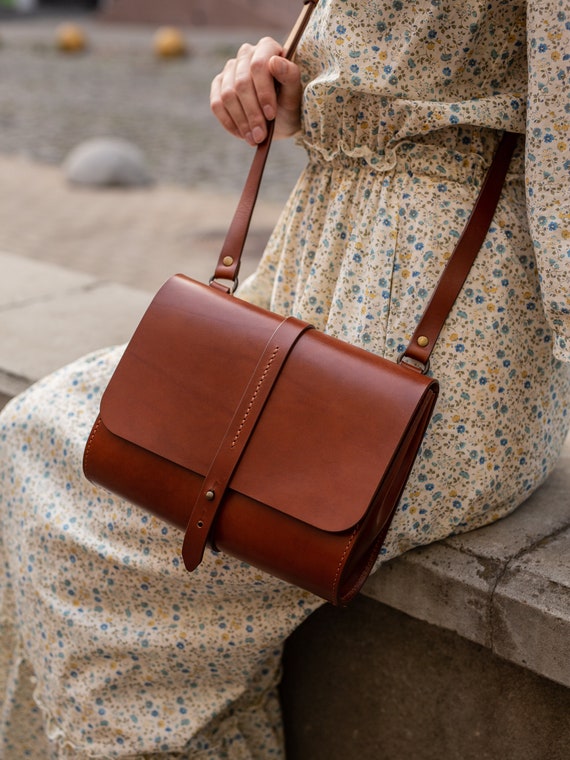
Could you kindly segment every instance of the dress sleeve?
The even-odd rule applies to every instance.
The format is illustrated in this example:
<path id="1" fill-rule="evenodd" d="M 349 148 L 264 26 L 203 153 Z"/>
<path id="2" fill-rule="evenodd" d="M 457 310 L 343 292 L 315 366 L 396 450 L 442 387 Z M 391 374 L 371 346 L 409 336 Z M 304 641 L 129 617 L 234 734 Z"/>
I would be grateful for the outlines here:
<path id="1" fill-rule="evenodd" d="M 526 191 L 530 231 L 533 239 L 539 271 L 545 311 L 554 332 L 554 355 L 561 360 L 570 361 L 570 0 L 529 0 L 527 5 L 528 80 L 529 84 L 526 151 Z"/>

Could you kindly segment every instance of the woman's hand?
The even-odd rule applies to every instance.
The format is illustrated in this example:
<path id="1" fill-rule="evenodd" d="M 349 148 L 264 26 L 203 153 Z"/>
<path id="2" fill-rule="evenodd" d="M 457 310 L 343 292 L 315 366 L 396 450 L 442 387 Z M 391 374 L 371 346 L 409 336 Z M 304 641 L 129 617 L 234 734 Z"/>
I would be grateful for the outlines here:
<path id="1" fill-rule="evenodd" d="M 275 138 L 287 137 L 296 133 L 300 127 L 300 107 L 302 90 L 298 66 L 282 57 L 283 47 L 273 39 L 266 37 L 254 46 L 247 44 L 242 45 L 235 58 L 228 61 L 223 70 L 212 82 L 210 100 L 212 111 L 227 131 L 254 146 L 264 140 L 267 134 L 267 121 L 275 120 Z M 280 85 L 278 95 L 275 88 L 276 80 Z"/>

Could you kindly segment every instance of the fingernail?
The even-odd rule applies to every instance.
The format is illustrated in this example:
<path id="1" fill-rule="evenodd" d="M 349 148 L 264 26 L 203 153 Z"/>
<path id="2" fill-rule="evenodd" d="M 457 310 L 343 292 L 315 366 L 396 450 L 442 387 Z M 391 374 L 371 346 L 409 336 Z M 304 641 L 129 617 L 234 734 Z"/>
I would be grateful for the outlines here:
<path id="1" fill-rule="evenodd" d="M 252 146 L 254 146 L 257 144 L 256 143 L 251 132 L 250 132 L 246 134 L 244 139 Z"/>
<path id="2" fill-rule="evenodd" d="M 275 118 L 275 114 L 274 110 L 271 106 L 267 105 L 262 109 L 267 120 L 271 121 Z"/>
<path id="3" fill-rule="evenodd" d="M 265 134 L 263 130 L 259 127 L 255 127 L 253 130 L 252 135 L 253 133 L 253 139 L 254 139 L 256 143 L 261 143 L 265 137 Z"/>

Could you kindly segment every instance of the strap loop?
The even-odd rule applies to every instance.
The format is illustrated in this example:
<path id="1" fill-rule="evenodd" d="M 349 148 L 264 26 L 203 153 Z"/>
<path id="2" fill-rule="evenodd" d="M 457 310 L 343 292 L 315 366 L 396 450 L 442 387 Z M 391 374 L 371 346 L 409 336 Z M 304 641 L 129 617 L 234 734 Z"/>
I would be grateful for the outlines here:
<path id="1" fill-rule="evenodd" d="M 258 146 L 237 208 L 227 234 L 210 284 L 216 284 L 217 280 L 227 280 L 233 282 L 232 290 L 227 288 L 226 292 L 234 292 L 237 287 L 239 270 L 243 252 L 258 194 L 274 131 L 274 120 L 268 123 L 268 133 L 266 139 Z M 304 0 L 304 7 L 284 46 L 283 56 L 289 60 L 293 58 L 300 40 L 308 24 L 318 0 Z M 233 260 L 231 264 L 223 263 L 229 259 Z"/>
<path id="2" fill-rule="evenodd" d="M 411 360 L 425 367 L 429 367 L 429 359 L 445 322 L 465 282 L 490 227 L 514 150 L 517 144 L 519 135 L 515 133 L 505 132 L 502 137 L 486 176 L 468 221 L 449 259 L 424 312 L 407 347 L 399 358 L 399 362 L 410 364 Z"/>

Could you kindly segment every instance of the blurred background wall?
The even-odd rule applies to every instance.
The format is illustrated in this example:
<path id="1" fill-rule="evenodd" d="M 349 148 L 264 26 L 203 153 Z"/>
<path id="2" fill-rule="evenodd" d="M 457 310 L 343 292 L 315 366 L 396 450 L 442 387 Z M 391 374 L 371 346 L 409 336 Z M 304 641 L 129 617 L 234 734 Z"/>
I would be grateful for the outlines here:
<path id="1" fill-rule="evenodd" d="M 80 0 L 0 0 L 0 7 L 10 8 L 25 13 L 59 9 L 96 10 L 102 19 L 107 21 L 164 24 L 230 26 L 250 26 L 281 27 L 290 25 L 298 12 L 301 4 L 300 0 L 282 0 L 278 3 L 274 0 L 159 0 Z"/>
<path id="2" fill-rule="evenodd" d="M 228 26 L 257 23 L 266 26 L 275 26 L 288 25 L 294 18 L 300 6 L 299 0 L 286 0 L 279 2 L 272 0 L 162 0 L 158 2 L 154 0 L 104 0 L 100 3 L 102 15 L 111 20 L 186 24 Z"/>

